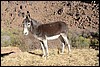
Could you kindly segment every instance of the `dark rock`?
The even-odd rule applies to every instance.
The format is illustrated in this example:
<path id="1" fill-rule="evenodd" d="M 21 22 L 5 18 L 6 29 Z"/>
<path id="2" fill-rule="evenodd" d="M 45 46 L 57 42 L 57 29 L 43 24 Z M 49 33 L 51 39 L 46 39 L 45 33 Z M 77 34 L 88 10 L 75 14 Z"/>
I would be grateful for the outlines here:
<path id="1" fill-rule="evenodd" d="M 22 17 L 24 17 L 25 13 L 23 11 L 22 13 Z"/>
<path id="2" fill-rule="evenodd" d="M 59 9 L 57 12 L 60 16 L 62 14 L 63 10 L 63 8 Z"/>
<path id="3" fill-rule="evenodd" d="M 21 4 L 20 9 L 22 9 L 22 5 Z"/>
<path id="4" fill-rule="evenodd" d="M 70 2 L 69 4 L 68 2 L 67 6 L 71 6 Z"/>

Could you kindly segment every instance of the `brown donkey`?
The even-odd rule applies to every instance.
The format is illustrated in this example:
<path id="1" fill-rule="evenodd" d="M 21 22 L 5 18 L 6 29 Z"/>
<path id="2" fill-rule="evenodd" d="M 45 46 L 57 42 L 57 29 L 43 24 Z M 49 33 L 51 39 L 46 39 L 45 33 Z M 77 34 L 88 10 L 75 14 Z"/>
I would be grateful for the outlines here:
<path id="1" fill-rule="evenodd" d="M 24 35 L 28 35 L 30 31 L 32 33 L 34 37 L 38 39 L 40 41 L 43 52 L 43 56 L 48 56 L 48 49 L 47 40 L 51 40 L 55 39 L 60 38 L 60 39 L 62 43 L 62 54 L 64 52 L 64 48 L 67 43 L 68 45 L 69 53 L 71 51 L 70 46 L 66 33 L 68 29 L 66 23 L 61 21 L 50 23 L 46 24 L 42 24 L 31 18 L 30 19 L 30 15 L 28 11 L 27 14 L 24 20 L 23 20 L 24 34 Z"/>

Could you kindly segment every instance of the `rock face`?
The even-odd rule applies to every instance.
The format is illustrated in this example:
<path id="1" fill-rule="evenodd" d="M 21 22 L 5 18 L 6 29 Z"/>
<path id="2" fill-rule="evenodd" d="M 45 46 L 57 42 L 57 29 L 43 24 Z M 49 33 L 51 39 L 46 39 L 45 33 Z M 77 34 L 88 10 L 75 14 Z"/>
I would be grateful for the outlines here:
<path id="1" fill-rule="evenodd" d="M 22 19 L 22 14 L 27 12 L 28 10 L 30 13 L 32 18 L 42 23 L 47 23 L 51 22 L 60 21 L 58 20 L 64 21 L 68 24 L 70 29 L 83 29 L 91 31 L 95 31 L 98 30 L 99 18 L 99 12 L 98 8 L 99 10 L 98 4 L 92 3 L 94 2 L 88 3 L 87 3 L 79 1 L 1 1 L 1 18 L 2 26 L 4 25 L 2 24 L 7 25 L 7 22 L 10 22 L 8 23 L 12 28 L 15 27 L 13 28 L 20 26 L 23 20 L 22 21 L 23 17 Z"/>
<path id="2" fill-rule="evenodd" d="M 99 5 L 97 1 L 95 4 L 95 1 L 91 2 L 74 1 L 1 1 L 1 25 L 2 29 L 8 29 L 6 28 L 13 29 L 17 29 L 21 31 L 23 30 L 22 25 L 23 18 L 22 15 L 27 13 L 27 11 L 29 11 L 32 18 L 36 20 L 41 23 L 46 24 L 44 23 L 49 23 L 58 21 L 62 21 L 66 22 L 67 25 L 68 23 L 69 30 L 75 32 L 75 33 L 79 33 L 83 31 L 88 32 L 97 32 L 99 29 Z"/>

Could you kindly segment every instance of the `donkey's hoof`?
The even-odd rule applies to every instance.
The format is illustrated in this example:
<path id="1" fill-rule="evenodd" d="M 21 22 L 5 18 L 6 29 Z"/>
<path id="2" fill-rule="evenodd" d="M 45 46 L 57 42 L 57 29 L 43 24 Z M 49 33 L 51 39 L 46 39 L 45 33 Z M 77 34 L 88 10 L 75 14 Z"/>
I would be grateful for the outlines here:
<path id="1" fill-rule="evenodd" d="M 42 55 L 42 57 L 45 57 L 47 55 Z"/>
<path id="2" fill-rule="evenodd" d="M 48 57 L 50 55 L 42 55 L 42 57 Z"/>
<path id="3" fill-rule="evenodd" d="M 46 55 L 42 55 L 42 57 L 48 57 Z"/>
<path id="4" fill-rule="evenodd" d="M 66 54 L 64 52 L 60 52 L 62 53 L 58 53 L 61 54 Z"/>
<path id="5" fill-rule="evenodd" d="M 59 54 L 63 54 L 65 53 L 61 53 Z"/>

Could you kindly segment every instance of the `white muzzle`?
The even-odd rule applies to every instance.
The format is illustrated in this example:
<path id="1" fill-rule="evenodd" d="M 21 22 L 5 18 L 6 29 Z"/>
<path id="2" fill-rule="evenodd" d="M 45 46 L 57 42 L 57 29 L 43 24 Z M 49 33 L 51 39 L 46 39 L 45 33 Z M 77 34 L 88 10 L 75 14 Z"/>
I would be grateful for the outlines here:
<path id="1" fill-rule="evenodd" d="M 29 33 L 28 29 L 26 28 L 24 28 L 24 35 L 28 35 Z"/>

